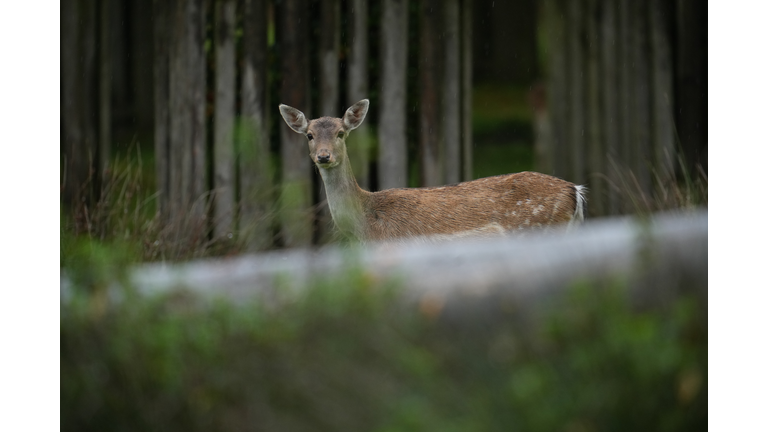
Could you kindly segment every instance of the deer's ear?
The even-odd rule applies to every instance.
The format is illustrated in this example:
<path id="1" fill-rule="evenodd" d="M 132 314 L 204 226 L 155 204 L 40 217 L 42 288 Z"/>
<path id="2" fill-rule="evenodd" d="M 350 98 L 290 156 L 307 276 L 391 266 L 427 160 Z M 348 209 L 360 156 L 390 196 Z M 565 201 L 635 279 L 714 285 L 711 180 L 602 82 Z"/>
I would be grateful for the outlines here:
<path id="1" fill-rule="evenodd" d="M 284 120 L 291 129 L 300 134 L 306 134 L 308 126 L 308 122 L 304 114 L 300 111 L 292 107 L 282 104 L 279 107 L 282 116 Z"/>
<path id="2" fill-rule="evenodd" d="M 350 131 L 359 127 L 362 123 L 367 113 L 369 102 L 367 99 L 363 99 L 347 109 L 342 120 L 345 131 Z"/>

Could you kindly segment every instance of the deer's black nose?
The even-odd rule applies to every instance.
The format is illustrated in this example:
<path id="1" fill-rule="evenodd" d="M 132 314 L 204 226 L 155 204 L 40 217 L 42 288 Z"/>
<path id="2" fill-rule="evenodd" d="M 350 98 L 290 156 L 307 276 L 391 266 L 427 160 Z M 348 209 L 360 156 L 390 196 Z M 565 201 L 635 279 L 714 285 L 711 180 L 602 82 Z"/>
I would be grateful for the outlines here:
<path id="1" fill-rule="evenodd" d="M 330 155 L 320 155 L 317 157 L 318 163 L 328 163 L 330 160 Z"/>

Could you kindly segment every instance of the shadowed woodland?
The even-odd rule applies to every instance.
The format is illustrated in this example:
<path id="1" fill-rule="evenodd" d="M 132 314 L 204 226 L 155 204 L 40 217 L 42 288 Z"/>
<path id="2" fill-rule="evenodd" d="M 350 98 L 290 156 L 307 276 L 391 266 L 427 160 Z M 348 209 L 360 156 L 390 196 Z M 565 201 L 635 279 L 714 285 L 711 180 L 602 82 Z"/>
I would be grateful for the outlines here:
<path id="1" fill-rule="evenodd" d="M 62 211 L 74 231 L 102 238 L 114 235 L 121 224 L 146 233 L 143 243 L 161 243 L 167 250 L 149 257 L 161 259 L 226 250 L 259 250 L 327 243 L 335 235 L 322 184 L 307 154 L 306 140 L 288 129 L 278 116 L 278 103 L 297 107 L 313 118 L 325 115 L 340 117 L 349 105 L 368 97 L 372 107 L 362 127 L 351 134 L 347 144 L 358 183 L 367 190 L 447 184 L 492 175 L 532 169 L 588 186 L 591 218 L 706 203 L 707 141 L 706 9 L 701 1 L 635 2 L 612 0 L 491 2 L 449 1 L 263 0 L 107 1 L 71 0 L 62 3 L 61 126 Z M 115 221 L 118 206 L 133 216 L 131 221 Z"/>

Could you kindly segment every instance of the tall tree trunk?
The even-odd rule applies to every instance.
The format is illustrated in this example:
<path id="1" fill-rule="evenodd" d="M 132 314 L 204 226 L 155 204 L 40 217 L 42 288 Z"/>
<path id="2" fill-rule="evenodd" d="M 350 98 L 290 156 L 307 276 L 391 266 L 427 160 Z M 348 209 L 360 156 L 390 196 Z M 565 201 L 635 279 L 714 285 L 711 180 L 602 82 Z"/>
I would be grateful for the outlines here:
<path id="1" fill-rule="evenodd" d="M 673 72 L 672 61 L 671 30 L 672 6 L 669 2 L 661 0 L 653 0 L 649 5 L 649 20 L 651 44 L 651 82 L 652 132 L 654 147 L 654 164 L 660 188 L 665 188 L 675 180 L 675 159 L 673 97 Z"/>
<path id="2" fill-rule="evenodd" d="M 584 16 L 582 1 L 568 1 L 566 8 L 566 23 L 568 58 L 568 93 L 569 97 L 568 107 L 569 127 L 567 133 L 567 147 L 564 155 L 570 162 L 570 166 L 566 174 L 566 179 L 578 184 L 584 183 L 586 179 L 585 152 L 586 154 L 585 119 L 584 107 L 586 107 L 585 86 L 586 79 L 585 74 L 585 52 L 583 48 Z"/>
<path id="3" fill-rule="evenodd" d="M 445 57 L 443 96 L 443 133 L 445 140 L 445 182 L 451 184 L 461 182 L 461 128 L 462 124 L 461 111 L 461 66 L 459 0 L 446 0 L 444 4 L 445 11 L 444 32 L 444 43 Z"/>
<path id="4" fill-rule="evenodd" d="M 408 182 L 407 144 L 406 125 L 406 107 L 407 77 L 406 73 L 408 46 L 408 0 L 383 0 L 381 28 L 381 54 L 382 72 L 381 107 L 378 128 L 379 153 L 378 158 L 378 183 L 380 189 L 407 187 Z"/>
<path id="5" fill-rule="evenodd" d="M 169 148 L 170 162 L 171 217 L 175 220 L 189 222 L 194 232 L 184 232 L 184 237 L 194 242 L 204 234 L 204 213 L 205 207 L 204 196 L 206 180 L 205 111 L 205 56 L 203 48 L 204 34 L 204 0 L 181 0 L 176 3 L 173 11 L 170 44 L 169 72 L 170 128 L 170 144 Z"/>
<path id="6" fill-rule="evenodd" d="M 421 186 L 435 186 L 444 184 L 444 141 L 442 135 L 441 110 L 442 75 L 439 57 L 443 54 L 439 38 L 442 23 L 440 3 L 435 0 L 424 0 L 421 5 L 420 39 L 419 64 L 418 68 L 420 92 L 420 112 L 419 139 L 421 166 Z"/>
<path id="7" fill-rule="evenodd" d="M 633 87 L 634 92 L 633 99 L 635 105 L 633 119 L 635 123 L 634 132 L 632 165 L 635 176 L 644 196 L 650 197 L 652 189 L 650 173 L 652 160 L 651 153 L 653 146 L 651 141 L 650 96 L 650 80 L 648 26 L 648 2 L 632 2 L 632 42 L 631 49 L 633 53 L 632 62 L 634 82 Z"/>
<path id="8" fill-rule="evenodd" d="M 461 0 L 461 74 L 461 121 L 462 171 L 462 181 L 468 181 L 473 179 L 473 160 L 472 111 L 472 85 L 473 81 L 472 72 L 473 59 L 472 48 L 472 24 L 473 20 L 472 15 L 472 0 Z"/>
<path id="9" fill-rule="evenodd" d="M 564 16 L 565 5 L 559 0 L 545 0 L 542 6 L 542 11 L 548 32 L 548 55 L 547 60 L 549 64 L 547 82 L 546 98 L 552 126 L 552 140 L 551 144 L 552 174 L 559 177 L 568 177 L 569 169 L 569 159 L 567 153 L 567 133 L 569 129 L 568 104 L 568 73 L 569 69 L 567 52 L 566 24 Z"/>
<path id="10" fill-rule="evenodd" d="M 291 130 L 285 123 L 281 122 L 280 128 L 283 189 L 281 193 L 280 205 L 283 241 L 286 246 L 292 247 L 310 245 L 312 238 L 311 195 L 312 173 L 307 148 L 307 139 Z M 279 20 L 279 39 L 281 47 L 281 61 L 280 70 L 282 77 L 280 96 L 282 103 L 302 110 L 308 119 L 312 118 L 309 89 L 308 36 L 307 30 L 309 26 L 307 5 L 305 0 L 286 0 L 282 2 Z"/>
<path id="11" fill-rule="evenodd" d="M 617 186 L 622 194 L 626 194 L 626 186 L 628 173 L 631 167 L 634 133 L 634 108 L 632 87 L 634 83 L 632 66 L 631 35 L 631 0 L 619 0 L 617 9 L 618 15 L 618 29 L 619 59 L 618 63 L 619 73 L 619 93 L 618 127 L 620 134 L 619 157 L 613 167 L 617 171 L 616 176 L 619 180 Z M 621 213 L 633 210 L 627 206 L 627 200 L 622 200 Z"/>
<path id="12" fill-rule="evenodd" d="M 96 65 L 96 49 L 95 42 L 97 38 L 96 23 L 99 18 L 95 2 L 91 0 L 65 2 L 62 8 L 62 35 L 61 42 L 63 55 L 62 66 L 62 92 L 63 144 L 62 155 L 64 160 L 63 199 L 66 204 L 76 207 L 92 201 L 94 189 L 98 184 L 99 171 L 95 169 L 98 165 L 98 103 L 96 95 L 99 74 Z"/>
<path id="13" fill-rule="evenodd" d="M 170 215 L 169 207 L 172 197 L 170 189 L 170 168 L 169 111 L 169 42 L 170 35 L 169 27 L 172 22 L 170 12 L 173 4 L 166 0 L 153 0 L 154 35 L 154 60 L 153 64 L 154 72 L 154 134 L 155 166 L 157 182 L 157 188 L 159 192 L 158 205 L 163 224 L 168 224 Z"/>
<path id="14" fill-rule="evenodd" d="M 320 31 L 319 44 L 320 82 L 320 109 L 319 116 L 339 117 L 339 60 L 340 38 L 340 0 L 320 0 L 320 21 L 318 26 Z"/>
<path id="15" fill-rule="evenodd" d="M 597 20 L 598 15 L 598 3 L 602 0 L 587 0 L 585 11 L 585 29 L 586 43 L 585 50 L 586 92 L 585 119 L 586 137 L 585 147 L 587 163 L 586 175 L 590 186 L 590 200 L 589 211 L 594 214 L 603 214 L 605 205 L 605 183 L 604 179 L 605 167 L 605 152 L 601 126 L 601 123 L 605 121 L 600 110 L 600 96 L 603 84 L 603 78 L 599 67 L 600 53 L 599 24 Z"/>
<path id="16" fill-rule="evenodd" d="M 82 133 L 78 108 L 78 63 L 79 56 L 78 36 L 78 0 L 63 0 L 61 4 L 61 103 L 60 101 L 62 120 L 61 152 L 64 165 L 62 169 L 62 198 L 65 203 L 72 205 L 79 202 L 79 184 L 83 181 L 79 155 L 82 144 Z"/>
<path id="17" fill-rule="evenodd" d="M 238 147 L 241 199 L 239 227 L 249 251 L 263 250 L 272 245 L 272 219 L 273 179 L 268 132 L 267 89 L 267 0 L 243 0 L 243 61 L 241 93 L 241 113 L 243 120 L 238 136 Z"/>
<path id="18" fill-rule="evenodd" d="M 236 73 L 235 72 L 235 20 L 236 0 L 217 0 L 215 7 L 216 72 L 215 76 L 216 84 L 214 131 L 214 210 L 214 237 L 219 238 L 224 237 L 232 233 L 234 227 L 235 207 L 235 170 L 233 134 L 234 130 Z"/>
<path id="19" fill-rule="evenodd" d="M 110 148 L 112 140 L 111 119 L 111 81 L 112 69 L 111 52 L 109 42 L 109 33 L 111 29 L 111 10 L 114 5 L 114 0 L 104 0 L 100 2 L 99 21 L 99 115 L 99 172 L 103 173 L 109 164 L 111 153 Z"/>
<path id="20" fill-rule="evenodd" d="M 350 35 L 351 39 L 351 47 L 348 65 L 348 76 L 347 105 L 350 106 L 363 99 L 370 97 L 368 87 L 368 13 L 367 0 L 351 0 L 351 12 L 352 22 Z M 347 140 L 347 150 L 359 186 L 366 190 L 370 188 L 369 178 L 370 174 L 369 166 L 370 162 L 371 140 L 368 120 L 361 125 Z"/>
<path id="21" fill-rule="evenodd" d="M 620 54 L 617 33 L 617 0 L 604 0 L 600 34 L 601 41 L 600 52 L 600 67 L 602 79 L 601 106 L 602 131 L 605 147 L 605 167 L 603 173 L 607 174 L 607 204 L 604 208 L 604 214 L 614 215 L 619 213 L 619 197 L 617 188 L 620 183 L 617 170 L 610 166 L 612 162 L 620 161 L 620 139 L 619 74 L 620 70 L 617 66 Z"/>

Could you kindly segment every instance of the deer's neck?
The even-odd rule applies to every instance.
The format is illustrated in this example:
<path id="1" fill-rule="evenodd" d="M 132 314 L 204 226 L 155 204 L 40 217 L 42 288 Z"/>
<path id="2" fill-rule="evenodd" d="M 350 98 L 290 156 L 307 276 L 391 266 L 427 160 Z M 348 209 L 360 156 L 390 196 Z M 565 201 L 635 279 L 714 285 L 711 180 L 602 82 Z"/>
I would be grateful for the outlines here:
<path id="1" fill-rule="evenodd" d="M 347 236 L 360 240 L 364 240 L 365 234 L 365 222 L 364 203 L 365 195 L 370 194 L 359 187 L 353 174 L 349 161 L 345 158 L 338 166 L 329 169 L 318 167 L 325 186 L 329 206 L 332 217 L 338 229 Z"/>

